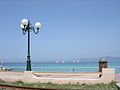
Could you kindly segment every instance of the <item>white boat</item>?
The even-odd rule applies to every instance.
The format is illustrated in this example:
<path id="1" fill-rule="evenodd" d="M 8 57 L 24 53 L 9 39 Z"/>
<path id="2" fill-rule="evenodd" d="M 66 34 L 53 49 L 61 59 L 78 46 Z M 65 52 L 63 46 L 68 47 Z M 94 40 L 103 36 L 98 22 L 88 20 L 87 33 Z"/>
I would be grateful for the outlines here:
<path id="1" fill-rule="evenodd" d="M 77 60 L 76 62 L 79 63 L 81 61 Z"/>
<path id="2" fill-rule="evenodd" d="M 65 63 L 65 61 L 56 61 L 56 63 Z"/>
<path id="3" fill-rule="evenodd" d="M 62 63 L 65 63 L 65 61 L 62 61 Z"/>
<path id="4" fill-rule="evenodd" d="M 10 71 L 14 69 L 10 68 L 7 68 L 3 67 L 2 63 L 3 65 L 3 62 L 0 62 L 0 70 L 5 70 Z"/>
<path id="5" fill-rule="evenodd" d="M 72 62 L 75 63 L 77 61 L 73 60 Z"/>
<path id="6" fill-rule="evenodd" d="M 76 63 L 80 63 L 80 60 L 74 60 L 71 62 Z"/>
<path id="7" fill-rule="evenodd" d="M 2 60 L 0 63 L 0 70 L 5 70 L 5 66 L 4 68 L 2 64 L 3 64 Z"/>

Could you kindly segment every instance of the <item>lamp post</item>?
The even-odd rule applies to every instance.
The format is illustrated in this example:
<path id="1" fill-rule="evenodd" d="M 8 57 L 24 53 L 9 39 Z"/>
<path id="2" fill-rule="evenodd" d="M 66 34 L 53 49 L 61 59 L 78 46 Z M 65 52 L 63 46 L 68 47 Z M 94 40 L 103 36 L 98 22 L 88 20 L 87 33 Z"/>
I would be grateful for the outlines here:
<path id="1" fill-rule="evenodd" d="M 27 60 L 27 64 L 26 71 L 31 71 L 32 69 L 31 70 L 31 65 L 30 52 L 30 32 L 32 31 L 36 34 L 40 33 L 39 32 L 40 27 L 41 29 L 41 23 L 40 22 L 36 22 L 35 25 L 35 27 L 33 27 L 28 19 L 24 19 L 21 21 L 21 25 L 20 25 L 23 35 L 27 34 L 25 33 L 28 32 L 28 51 Z M 35 30 L 36 29 L 38 30 Z"/>

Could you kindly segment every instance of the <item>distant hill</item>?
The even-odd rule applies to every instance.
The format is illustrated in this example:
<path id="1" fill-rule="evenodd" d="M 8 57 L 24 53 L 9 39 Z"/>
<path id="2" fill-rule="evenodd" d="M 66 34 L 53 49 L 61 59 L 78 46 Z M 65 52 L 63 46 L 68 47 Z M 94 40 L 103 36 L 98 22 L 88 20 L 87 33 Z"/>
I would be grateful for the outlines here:
<path id="1" fill-rule="evenodd" d="M 106 56 L 101 58 L 104 58 L 109 61 L 119 61 L 120 59 L 120 57 L 116 57 Z"/>
<path id="2" fill-rule="evenodd" d="M 107 60 L 108 61 L 120 61 L 120 57 L 114 57 L 108 56 L 104 56 L 102 57 L 90 58 L 75 58 L 71 60 L 79 60 L 81 62 L 97 62 L 101 59 L 103 58 Z"/>

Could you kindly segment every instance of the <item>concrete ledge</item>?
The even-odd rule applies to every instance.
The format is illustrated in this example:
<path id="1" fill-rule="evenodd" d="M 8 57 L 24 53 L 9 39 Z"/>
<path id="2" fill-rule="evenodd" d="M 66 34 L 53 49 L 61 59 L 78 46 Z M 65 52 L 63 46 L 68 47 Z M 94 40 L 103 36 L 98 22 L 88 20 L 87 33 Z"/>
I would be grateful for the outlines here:
<path id="1" fill-rule="evenodd" d="M 96 74 L 87 74 L 89 73 L 85 74 L 86 73 L 82 74 L 78 73 L 77 76 L 79 77 L 76 77 L 72 78 L 74 77 L 68 78 L 70 77 L 64 77 L 66 78 L 60 77 L 58 78 L 57 76 L 55 77 L 47 77 L 49 78 L 43 77 L 36 77 L 33 73 L 32 71 L 25 71 L 23 76 L 19 77 L 5 77 L 7 76 L 0 77 L 0 79 L 3 79 L 1 80 L 12 82 L 20 80 L 26 83 L 33 83 L 35 82 L 46 83 L 50 82 L 58 84 L 73 83 L 71 84 L 81 83 L 79 84 L 84 83 L 89 84 L 104 83 L 110 83 L 111 81 L 115 81 L 115 69 L 113 68 L 103 68 L 102 72 L 102 76 L 99 78 L 100 77 L 94 78 L 92 77 L 95 76 L 96 76 Z M 45 75 L 43 72 L 41 75 Z M 55 75 L 57 75 L 57 74 L 56 72 Z M 64 75 L 66 75 L 65 72 Z M 98 77 L 99 75 L 99 74 L 97 75 Z M 59 72 L 58 75 L 60 74 Z M 66 74 L 69 75 L 71 74 Z"/>
<path id="2" fill-rule="evenodd" d="M 120 83 L 115 84 L 117 85 L 118 90 L 120 90 Z"/>
<path id="3" fill-rule="evenodd" d="M 113 68 L 103 68 L 102 71 L 102 77 L 101 75 L 100 81 L 104 83 L 104 82 L 107 83 L 112 82 L 110 81 L 115 81 L 115 69 Z"/>

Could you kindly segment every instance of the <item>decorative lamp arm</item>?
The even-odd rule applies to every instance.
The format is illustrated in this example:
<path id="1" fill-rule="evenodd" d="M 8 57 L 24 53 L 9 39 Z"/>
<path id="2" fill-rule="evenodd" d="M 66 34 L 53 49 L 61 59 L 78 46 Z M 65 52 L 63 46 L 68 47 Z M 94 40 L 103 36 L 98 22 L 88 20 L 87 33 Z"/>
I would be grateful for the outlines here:
<path id="1" fill-rule="evenodd" d="M 33 32 L 36 34 L 40 33 L 39 32 L 39 29 L 37 29 L 37 32 L 34 28 L 33 26 L 32 28 Z"/>
<path id="2" fill-rule="evenodd" d="M 25 35 L 26 34 L 26 30 L 22 30 L 23 35 Z"/>

